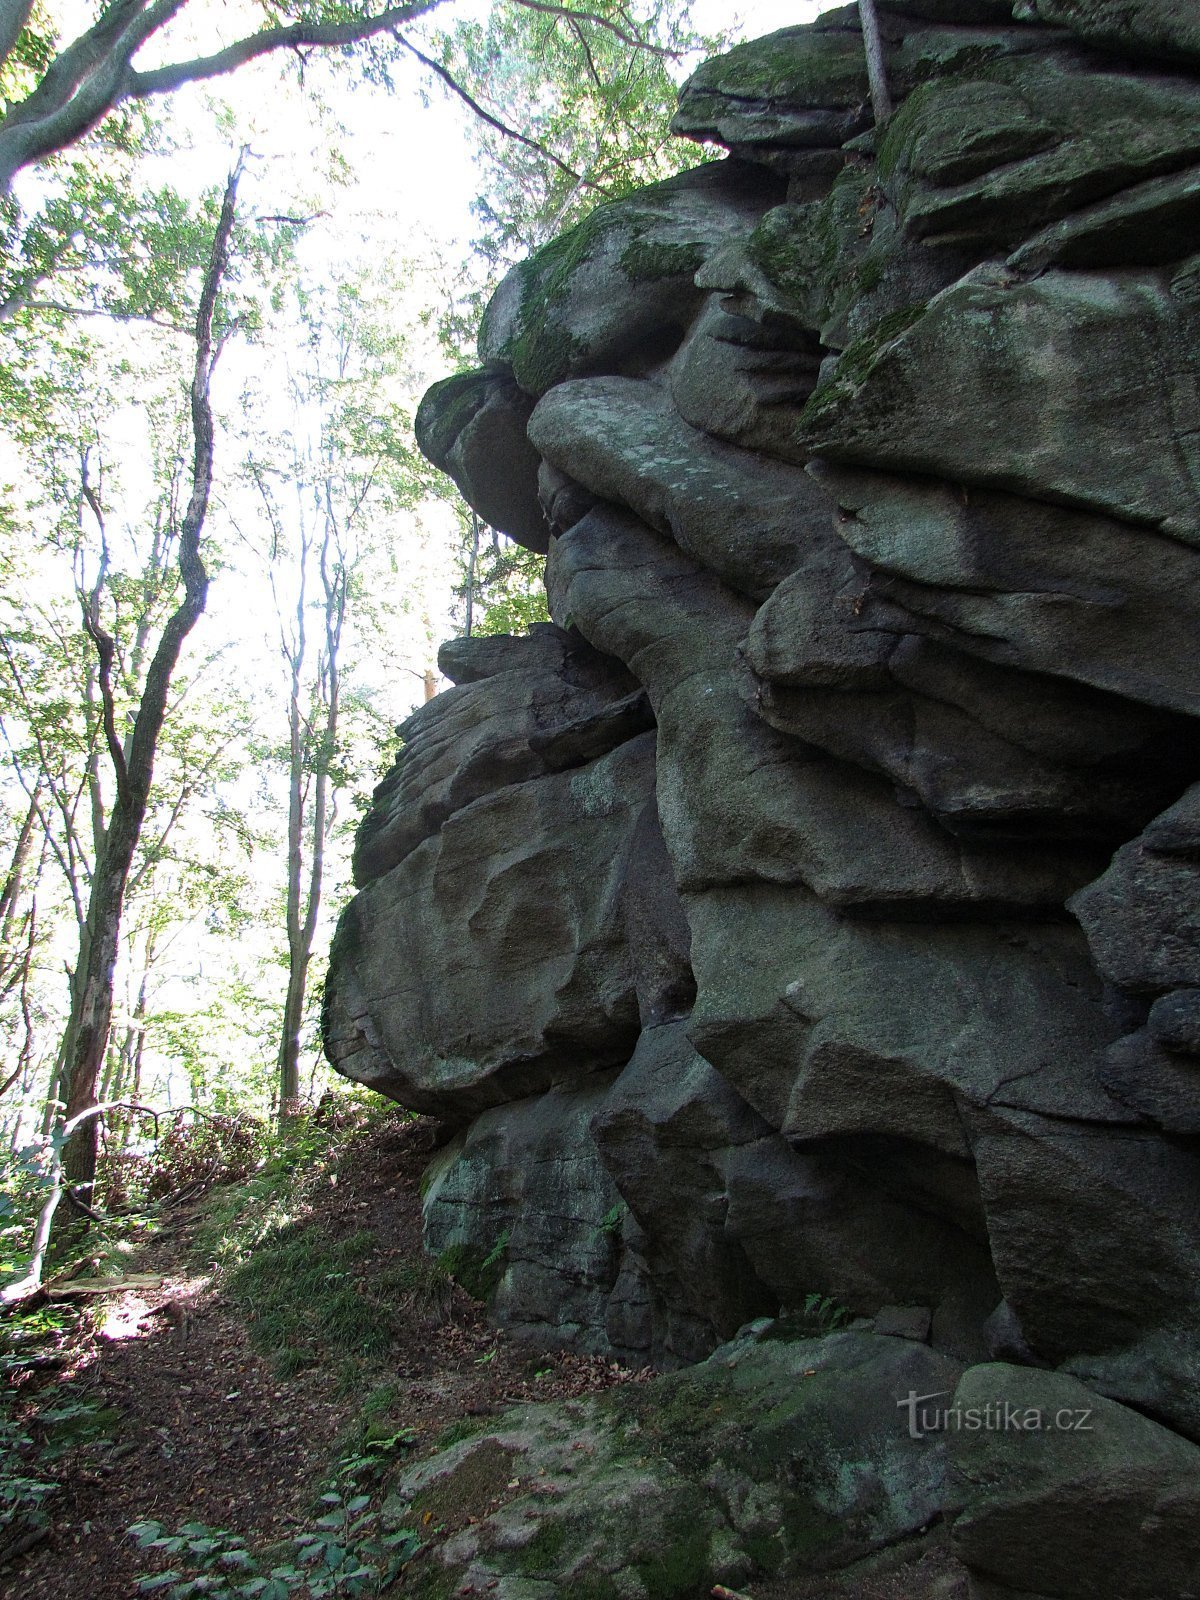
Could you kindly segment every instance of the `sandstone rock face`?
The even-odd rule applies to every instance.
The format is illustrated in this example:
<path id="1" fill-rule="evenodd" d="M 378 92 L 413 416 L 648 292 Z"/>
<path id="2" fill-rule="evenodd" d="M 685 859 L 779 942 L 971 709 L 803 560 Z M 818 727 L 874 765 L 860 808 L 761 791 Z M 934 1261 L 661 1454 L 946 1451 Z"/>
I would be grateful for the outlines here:
<path id="1" fill-rule="evenodd" d="M 886 1467 L 889 1488 L 954 1523 L 952 1546 L 978 1596 L 1199 1594 L 1194 1540 L 1200 1407 L 1200 58 L 1193 7 L 1153 0 L 885 0 L 881 17 L 897 112 L 885 131 L 871 128 L 856 8 L 846 7 L 708 62 L 682 91 L 676 128 L 733 154 L 599 211 L 505 279 L 483 323 L 480 372 L 437 385 L 418 417 L 422 443 L 485 519 L 545 554 L 551 624 L 525 638 L 454 641 L 442 661 L 457 686 L 416 713 L 358 838 L 358 894 L 341 921 L 326 991 L 326 1047 L 339 1070 L 453 1126 L 426 1200 L 429 1247 L 492 1261 L 496 1318 L 524 1335 L 669 1367 L 700 1360 L 752 1319 L 782 1315 L 870 1319 L 940 1366 L 928 1383 L 974 1401 L 988 1383 L 1035 1406 L 1093 1405 L 1105 1434 L 1027 1452 L 1016 1435 L 951 1438 L 952 1473 L 927 1481 L 906 1453 Z M 745 1504 L 713 1521 L 693 1478 L 660 1490 L 663 1527 L 698 1517 L 708 1553 L 655 1593 L 856 1561 L 873 1545 L 788 1542 L 783 1500 L 763 1511 L 787 1553 L 772 1566 L 753 1539 L 721 1567 Z M 879 1485 L 878 1438 L 829 1420 L 848 1477 Z M 642 1594 L 642 1578 L 609 1572 L 613 1594 Z M 1153 1562 L 1121 1553 L 1153 1533 Z M 569 1577 L 551 1561 L 529 1593 Z M 502 1562 L 503 1593 L 526 1592 Z"/>

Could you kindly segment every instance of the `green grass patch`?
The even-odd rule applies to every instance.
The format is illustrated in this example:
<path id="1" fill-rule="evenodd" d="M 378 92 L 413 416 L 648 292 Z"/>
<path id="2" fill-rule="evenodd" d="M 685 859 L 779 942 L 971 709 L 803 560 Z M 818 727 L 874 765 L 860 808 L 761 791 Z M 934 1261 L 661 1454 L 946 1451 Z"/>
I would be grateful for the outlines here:
<path id="1" fill-rule="evenodd" d="M 391 1346 L 394 1329 L 392 1309 L 365 1291 L 356 1280 L 355 1270 L 374 1252 L 375 1238 L 369 1231 L 361 1231 L 342 1239 L 332 1239 L 312 1222 L 289 1223 L 259 1242 L 229 1274 L 225 1286 L 230 1299 L 244 1310 L 252 1345 L 273 1358 L 278 1375 L 285 1377 L 319 1361 L 325 1364 L 351 1359 L 364 1364 L 381 1358 Z"/>

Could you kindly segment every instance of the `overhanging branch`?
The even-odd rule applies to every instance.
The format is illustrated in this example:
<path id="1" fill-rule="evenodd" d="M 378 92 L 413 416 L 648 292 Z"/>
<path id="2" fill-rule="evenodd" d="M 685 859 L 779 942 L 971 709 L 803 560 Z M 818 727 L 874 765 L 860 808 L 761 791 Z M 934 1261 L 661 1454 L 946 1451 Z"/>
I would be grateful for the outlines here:
<path id="1" fill-rule="evenodd" d="M 447 68 L 428 56 L 397 30 L 392 33 L 398 42 L 441 80 L 483 121 L 508 138 L 525 146 L 553 164 L 575 184 L 602 194 L 607 192 L 603 187 L 572 168 L 544 144 L 505 123 L 487 110 L 457 81 Z"/>

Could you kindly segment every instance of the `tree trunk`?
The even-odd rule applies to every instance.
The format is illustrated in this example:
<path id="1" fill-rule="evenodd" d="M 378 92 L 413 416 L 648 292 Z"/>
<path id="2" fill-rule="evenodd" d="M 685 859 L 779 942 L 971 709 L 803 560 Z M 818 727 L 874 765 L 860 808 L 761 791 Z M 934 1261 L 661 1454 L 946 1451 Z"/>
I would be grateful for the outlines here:
<path id="1" fill-rule="evenodd" d="M 295 1114 L 299 1093 L 299 1053 L 309 968 L 322 894 L 325 847 L 337 810 L 330 800 L 330 770 L 336 751 L 340 719 L 341 645 L 349 593 L 346 556 L 335 511 L 331 467 L 327 460 L 324 485 L 323 528 L 318 558 L 323 597 L 323 642 L 318 658 L 314 707 L 303 716 L 300 699 L 306 652 L 305 609 L 307 588 L 305 571 L 312 547 L 307 539 L 303 543 L 294 635 L 290 650 L 285 641 L 284 654 L 290 669 L 289 734 L 290 741 L 287 924 L 289 971 L 278 1065 L 279 1124 L 282 1129 Z M 311 764 L 312 815 L 309 830 L 310 856 L 306 888 L 303 882 L 304 811 L 308 790 L 304 780 L 305 766 Z"/>
<path id="2" fill-rule="evenodd" d="M 113 1004 L 113 985 L 125 888 L 145 811 L 145 797 L 140 805 L 116 803 L 93 879 L 87 917 L 89 936 L 87 954 L 81 953 L 80 981 L 76 985 L 78 998 L 69 1023 L 71 1046 L 68 1060 L 65 1120 L 69 1122 L 94 1103 L 107 1049 Z M 64 1174 L 71 1187 L 90 1205 L 95 1176 L 99 1121 L 94 1117 L 81 1124 L 64 1151 Z"/>
<path id="3" fill-rule="evenodd" d="M 149 668 L 129 741 L 118 740 L 111 674 L 116 644 L 100 625 L 98 595 L 84 604 L 84 627 L 96 648 L 107 750 L 117 777 L 117 794 L 95 865 L 72 991 L 72 1005 L 64 1042 L 65 1123 L 76 1126 L 62 1153 L 67 1184 L 90 1199 L 96 1169 L 99 1117 L 81 1115 L 94 1103 L 108 1043 L 113 1003 L 113 985 L 125 891 L 150 795 L 158 742 L 166 717 L 169 685 L 184 642 L 205 607 L 208 579 L 199 550 L 212 480 L 214 431 L 209 392 L 215 358 L 212 331 L 216 300 L 227 263 L 239 172 L 230 176 L 201 292 L 195 332 L 196 354 L 191 390 L 191 413 L 194 446 L 191 495 L 179 529 L 178 560 L 184 584 L 184 597 L 166 622 Z"/>
<path id="4" fill-rule="evenodd" d="M 24 875 L 35 827 L 38 821 L 38 790 L 35 790 L 17 838 L 8 875 L 0 895 L 0 972 L 2 972 L 5 954 L 14 929 L 17 909 L 22 892 Z"/>
<path id="5" fill-rule="evenodd" d="M 298 942 L 289 941 L 289 972 L 284 1008 L 279 1066 L 279 1122 L 282 1127 L 294 1116 L 299 1098 L 299 1072 L 300 1038 L 306 992 L 309 958 Z"/>
<path id="6" fill-rule="evenodd" d="M 890 120 L 893 109 L 887 82 L 880 29 L 875 0 L 859 0 L 859 11 L 865 50 L 870 94 L 876 127 L 881 128 Z"/>

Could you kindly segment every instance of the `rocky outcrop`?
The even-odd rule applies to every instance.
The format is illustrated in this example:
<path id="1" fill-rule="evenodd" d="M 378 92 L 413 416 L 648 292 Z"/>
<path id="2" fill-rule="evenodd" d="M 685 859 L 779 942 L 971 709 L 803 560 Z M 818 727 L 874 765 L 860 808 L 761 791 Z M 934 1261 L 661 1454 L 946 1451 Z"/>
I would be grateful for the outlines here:
<path id="1" fill-rule="evenodd" d="M 342 918 L 326 990 L 326 1047 L 340 1071 L 452 1126 L 427 1189 L 429 1247 L 490 1264 L 495 1316 L 521 1334 L 668 1368 L 701 1360 L 750 1320 L 826 1308 L 873 1341 L 908 1332 L 961 1413 L 990 1385 L 1033 1410 L 1092 1406 L 1105 1436 L 1039 1444 L 950 1421 L 950 1470 L 932 1483 L 903 1452 L 883 1475 L 922 1517 L 878 1522 L 885 1543 L 940 1515 L 978 1596 L 1185 1595 L 1198 1581 L 1190 1534 L 1200 1435 L 1200 483 L 1200 51 L 1190 10 L 1161 0 L 886 0 L 882 23 L 897 114 L 873 129 L 854 7 L 708 62 L 682 91 L 676 129 L 732 154 L 596 212 L 506 278 L 485 316 L 480 371 L 434 387 L 420 409 L 418 436 L 483 517 L 545 556 L 551 623 L 520 639 L 456 640 L 441 658 L 456 687 L 418 711 L 358 837 L 358 894 Z M 714 1511 L 693 1478 L 669 1491 L 704 1526 L 709 1577 L 836 1566 L 866 1556 L 872 1542 L 802 1549 L 775 1489 L 742 1485 Z M 845 1472 L 876 1484 L 878 1438 L 836 1425 Z M 1137 1529 L 1162 1529 L 1153 1563 L 1111 1552 Z M 784 1554 L 773 1567 L 741 1507 L 753 1501 Z M 647 1593 L 644 1575 L 607 1572 L 615 1594 Z M 525 1593 L 501 1561 L 502 1593 Z"/>

